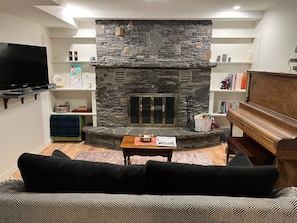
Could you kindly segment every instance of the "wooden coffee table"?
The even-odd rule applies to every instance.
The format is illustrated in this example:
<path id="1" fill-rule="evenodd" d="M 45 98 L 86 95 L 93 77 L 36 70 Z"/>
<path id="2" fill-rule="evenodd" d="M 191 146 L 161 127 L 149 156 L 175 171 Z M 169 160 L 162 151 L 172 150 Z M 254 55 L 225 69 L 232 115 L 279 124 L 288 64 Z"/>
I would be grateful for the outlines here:
<path id="1" fill-rule="evenodd" d="M 120 148 L 123 150 L 124 162 L 125 165 L 131 165 L 130 156 L 136 155 L 145 156 L 160 156 L 167 157 L 168 162 L 171 162 L 172 154 L 173 150 L 175 150 L 177 146 L 162 146 L 152 145 L 148 143 L 148 145 L 134 145 L 135 137 L 138 137 L 136 136 L 124 136 L 120 145 Z"/>

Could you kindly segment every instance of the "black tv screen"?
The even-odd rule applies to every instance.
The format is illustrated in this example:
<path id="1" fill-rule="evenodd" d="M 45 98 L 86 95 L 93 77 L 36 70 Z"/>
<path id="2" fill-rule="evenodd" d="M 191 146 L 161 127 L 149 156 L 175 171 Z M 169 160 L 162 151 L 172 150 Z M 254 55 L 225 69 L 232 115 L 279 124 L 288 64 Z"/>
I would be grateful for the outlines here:
<path id="1" fill-rule="evenodd" d="M 49 84 L 48 75 L 47 53 L 45 47 L 25 45 L 0 42 L 0 90 L 4 90 L 20 88 L 34 87 L 47 85 Z"/>

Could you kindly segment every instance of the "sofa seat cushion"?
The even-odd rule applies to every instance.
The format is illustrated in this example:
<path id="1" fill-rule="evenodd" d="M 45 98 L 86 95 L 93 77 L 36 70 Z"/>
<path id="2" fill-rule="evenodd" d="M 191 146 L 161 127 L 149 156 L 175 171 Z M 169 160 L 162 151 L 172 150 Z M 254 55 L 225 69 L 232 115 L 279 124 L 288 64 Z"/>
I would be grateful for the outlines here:
<path id="1" fill-rule="evenodd" d="M 204 166 L 189 164 L 164 162 L 148 161 L 146 167 L 146 179 L 147 191 L 149 191 L 153 194 L 179 194 L 186 195 L 184 194 L 215 195 L 242 196 L 267 197 L 272 196 L 272 192 L 279 175 L 278 171 L 275 166 L 208 166 Z"/>
<path id="2" fill-rule="evenodd" d="M 105 163 L 76 160 L 69 159 L 56 156 L 47 156 L 25 153 L 18 158 L 18 166 L 28 191 L 35 192 L 95 192 L 118 193 L 139 193 L 145 191 L 145 178 L 144 176 L 145 166 L 135 165 L 127 166 Z"/>

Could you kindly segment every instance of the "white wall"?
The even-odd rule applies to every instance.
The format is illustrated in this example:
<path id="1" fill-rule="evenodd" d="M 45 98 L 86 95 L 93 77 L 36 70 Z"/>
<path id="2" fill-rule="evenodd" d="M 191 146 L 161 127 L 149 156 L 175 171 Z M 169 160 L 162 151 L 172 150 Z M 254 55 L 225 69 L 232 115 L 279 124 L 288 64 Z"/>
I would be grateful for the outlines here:
<path id="1" fill-rule="evenodd" d="M 255 35 L 260 37 L 259 51 L 258 57 L 253 58 L 256 60 L 254 64 L 254 68 L 258 70 L 268 71 L 285 72 L 289 72 L 288 60 L 293 53 L 297 44 L 297 0 L 287 0 L 282 2 L 278 5 L 265 12 L 263 18 L 257 25 L 255 29 Z"/>
<path id="2" fill-rule="evenodd" d="M 0 99 L 0 149 L 1 153 L 0 160 L 0 181 L 7 179 L 17 168 L 17 160 L 20 154 L 24 152 L 38 152 L 51 143 L 49 131 L 49 101 L 48 92 L 39 94 L 36 101 L 33 96 L 25 97 L 24 103 L 23 105 L 19 99 L 10 99 L 8 102 L 8 109 L 4 109 L 3 99 Z M 47 36 L 48 30 L 41 26 L 8 14 L 4 13 L 0 11 L 0 42 L 7 42 L 43 46 L 47 46 L 49 54 L 51 48 L 48 44 L 50 43 Z M 50 73 L 51 71 L 51 67 L 49 67 Z"/>

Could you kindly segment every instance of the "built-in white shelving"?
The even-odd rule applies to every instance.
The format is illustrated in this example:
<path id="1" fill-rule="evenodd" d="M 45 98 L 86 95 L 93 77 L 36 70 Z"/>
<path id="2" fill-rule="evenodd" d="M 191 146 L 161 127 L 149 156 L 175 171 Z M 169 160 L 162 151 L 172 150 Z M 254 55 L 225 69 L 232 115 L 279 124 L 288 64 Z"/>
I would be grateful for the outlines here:
<path id="1" fill-rule="evenodd" d="M 221 21 L 213 21 L 213 36 L 211 42 L 211 47 L 212 53 L 210 61 L 217 63 L 216 67 L 212 68 L 210 90 L 209 113 L 212 113 L 219 126 L 223 128 L 229 128 L 230 124 L 226 118 L 226 113 L 222 112 L 222 104 L 227 103 L 231 103 L 236 106 L 238 106 L 240 101 L 244 101 L 246 98 L 246 93 L 245 89 L 241 89 L 241 81 L 243 73 L 251 69 L 253 62 L 253 56 L 255 47 L 254 43 L 257 38 L 254 35 L 254 25 L 252 22 L 244 21 L 229 22 Z M 231 90 L 221 89 L 221 83 L 228 74 L 234 74 L 235 79 Z M 236 126 L 233 130 L 233 135 L 241 135 L 243 131 L 237 131 Z M 226 61 L 222 60 L 224 53 L 226 56 Z M 218 56 L 220 60 L 218 62 Z"/>
<path id="2" fill-rule="evenodd" d="M 94 88 L 61 88 L 57 88 L 55 89 L 50 91 L 50 98 L 51 114 L 56 115 L 79 115 L 83 116 L 87 119 L 86 122 L 90 122 L 93 126 L 97 126 L 96 100 L 96 89 Z M 62 105 L 63 105 L 67 102 L 69 102 L 70 106 L 70 111 L 68 112 L 62 113 L 58 113 L 54 111 L 55 104 Z M 70 112 L 73 110 L 78 108 L 80 106 L 84 106 L 89 109 L 91 109 L 91 112 Z M 88 118 L 90 117 L 91 119 Z"/>
<path id="3" fill-rule="evenodd" d="M 55 75 L 61 76 L 63 80 L 62 87 L 50 91 L 50 98 L 51 114 L 60 115 L 80 115 L 86 118 L 85 123 L 92 123 L 93 126 L 97 126 L 96 99 L 96 92 L 95 69 L 91 64 L 91 57 L 96 57 L 95 25 L 94 22 L 87 21 L 83 22 L 81 21 L 78 25 L 79 29 L 51 28 L 50 31 L 50 36 L 52 43 L 52 56 L 51 60 L 53 65 L 53 72 L 51 76 L 52 81 Z M 72 63 L 77 63 L 81 64 L 82 82 L 82 88 L 71 88 L 70 79 L 70 67 Z M 54 112 L 55 103 L 63 105 L 66 101 L 70 103 L 70 112 L 63 113 L 58 113 Z M 91 112 L 71 112 L 74 109 L 78 108 L 80 106 L 85 106 L 91 110 Z M 78 60 L 69 60 L 69 51 L 76 51 L 78 54 Z"/>

